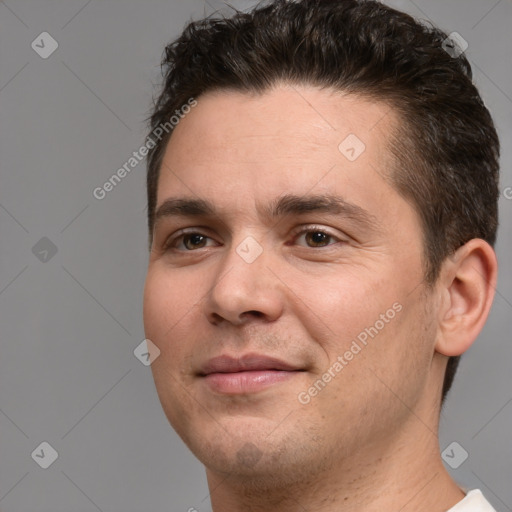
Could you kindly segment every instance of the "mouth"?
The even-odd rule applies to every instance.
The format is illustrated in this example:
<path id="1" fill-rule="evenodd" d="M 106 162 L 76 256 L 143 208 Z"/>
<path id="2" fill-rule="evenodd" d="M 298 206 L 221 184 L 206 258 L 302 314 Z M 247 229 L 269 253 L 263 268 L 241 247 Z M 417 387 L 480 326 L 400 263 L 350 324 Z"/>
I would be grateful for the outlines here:
<path id="1" fill-rule="evenodd" d="M 241 357 L 221 356 L 209 360 L 201 369 L 198 375 L 213 392 L 231 395 L 253 393 L 288 380 L 305 371 L 305 369 L 278 359 L 258 354 L 248 354 Z"/>

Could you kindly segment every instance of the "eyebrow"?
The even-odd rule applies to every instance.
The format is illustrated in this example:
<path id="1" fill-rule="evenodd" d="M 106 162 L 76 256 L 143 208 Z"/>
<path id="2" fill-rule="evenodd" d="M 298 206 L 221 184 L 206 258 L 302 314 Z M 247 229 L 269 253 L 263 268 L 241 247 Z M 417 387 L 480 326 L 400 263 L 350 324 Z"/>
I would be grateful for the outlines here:
<path id="1" fill-rule="evenodd" d="M 360 206 L 349 202 L 339 196 L 326 194 L 302 196 L 287 194 L 276 199 L 261 210 L 264 216 L 270 219 L 274 219 L 291 215 L 301 215 L 314 212 L 336 215 L 342 215 L 370 228 L 379 224 L 377 217 L 371 214 Z M 161 218 L 177 216 L 196 217 L 195 218 L 219 215 L 213 203 L 208 200 L 182 197 L 184 198 L 167 198 L 157 209 L 155 215 L 155 225 Z"/>
<path id="2" fill-rule="evenodd" d="M 203 199 L 181 198 L 167 198 L 156 210 L 154 219 L 156 224 L 161 218 L 176 216 L 201 217 L 215 215 L 215 209 L 212 203 Z"/>
<path id="3" fill-rule="evenodd" d="M 298 215 L 313 212 L 324 213 L 334 215 L 343 215 L 369 227 L 373 226 L 379 222 L 376 217 L 363 208 L 355 204 L 349 202 L 339 196 L 327 194 L 302 196 L 293 195 L 287 194 L 277 199 L 266 208 L 264 210 L 265 215 L 271 218 L 281 217 L 294 214 Z"/>

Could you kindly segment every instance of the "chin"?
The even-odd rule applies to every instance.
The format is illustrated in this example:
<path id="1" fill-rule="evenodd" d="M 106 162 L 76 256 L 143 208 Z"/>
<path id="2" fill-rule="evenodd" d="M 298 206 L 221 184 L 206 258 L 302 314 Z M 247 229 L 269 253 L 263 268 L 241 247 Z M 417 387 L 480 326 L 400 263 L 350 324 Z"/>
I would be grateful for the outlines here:
<path id="1" fill-rule="evenodd" d="M 280 419 L 271 421 L 267 418 L 254 417 L 232 418 L 214 426 L 214 420 L 201 422 L 200 429 L 185 428 L 183 434 L 177 431 L 197 459 L 212 473 L 240 480 L 240 483 L 269 487 L 292 485 L 301 481 L 310 479 L 312 472 L 322 471 L 328 463 L 329 456 L 323 447 L 323 440 L 319 438 L 317 428 L 315 436 L 302 422 Z"/>

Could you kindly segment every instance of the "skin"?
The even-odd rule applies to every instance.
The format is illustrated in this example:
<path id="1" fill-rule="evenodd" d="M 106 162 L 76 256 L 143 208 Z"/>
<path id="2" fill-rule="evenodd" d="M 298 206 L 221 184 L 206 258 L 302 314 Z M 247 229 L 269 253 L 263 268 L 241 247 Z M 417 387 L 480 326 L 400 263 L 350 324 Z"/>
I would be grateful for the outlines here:
<path id="1" fill-rule="evenodd" d="M 304 510 L 331 511 L 446 511 L 465 496 L 442 465 L 438 440 L 441 389 L 448 355 L 461 355 L 477 337 L 490 309 L 497 277 L 494 250 L 483 240 L 473 239 L 444 262 L 437 284 L 429 288 L 423 280 L 421 224 L 413 206 L 397 193 L 387 178 L 393 165 L 388 147 L 392 130 L 401 124 L 388 105 L 315 87 L 280 84 L 261 95 L 226 91 L 202 94 L 196 107 L 176 126 L 165 153 L 158 185 L 157 209 L 169 198 L 204 199 L 214 204 L 215 214 L 197 217 L 193 215 L 162 215 L 156 222 L 144 296 L 144 320 L 146 335 L 161 351 L 151 366 L 159 398 L 169 422 L 206 468 L 213 511 L 289 511 Z M 250 352 L 276 357 L 302 370 L 293 372 L 289 378 L 258 391 L 229 394 L 214 391 L 198 373 L 209 359 L 226 354 L 236 357 Z M 265 213 L 268 206 L 286 194 L 303 196 L 336 195 L 366 211 L 366 222 L 345 214 L 315 211 L 270 217 Z M 308 390 L 349 348 L 358 335 L 396 304 L 402 307 L 307 404 L 299 403 L 298 394 Z M 352 132 L 367 146 L 357 160 L 349 161 L 337 147 Z M 263 252 L 250 264 L 236 250 L 248 235 L 257 241 Z"/>

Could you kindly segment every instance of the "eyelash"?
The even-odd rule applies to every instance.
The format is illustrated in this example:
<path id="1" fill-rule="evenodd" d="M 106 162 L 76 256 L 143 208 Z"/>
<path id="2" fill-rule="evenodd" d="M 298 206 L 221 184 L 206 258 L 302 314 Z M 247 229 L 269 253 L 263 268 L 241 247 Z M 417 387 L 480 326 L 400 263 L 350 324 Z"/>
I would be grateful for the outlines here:
<path id="1" fill-rule="evenodd" d="M 313 247 L 307 246 L 307 248 L 314 249 L 322 249 L 339 242 L 343 242 L 343 240 L 321 227 L 312 225 L 293 232 L 293 240 L 295 241 L 302 235 L 309 233 L 320 233 L 325 235 L 331 239 L 336 239 L 335 243 L 329 243 L 325 246 Z M 194 250 L 184 249 L 177 249 L 173 246 L 182 241 L 185 236 L 190 235 L 200 235 L 205 237 L 208 239 L 212 239 L 199 231 L 189 231 L 187 232 L 183 232 L 177 236 L 166 241 L 163 248 L 166 251 L 174 249 L 184 252 L 194 252 Z M 198 249 L 204 248 L 203 246 Z"/>

